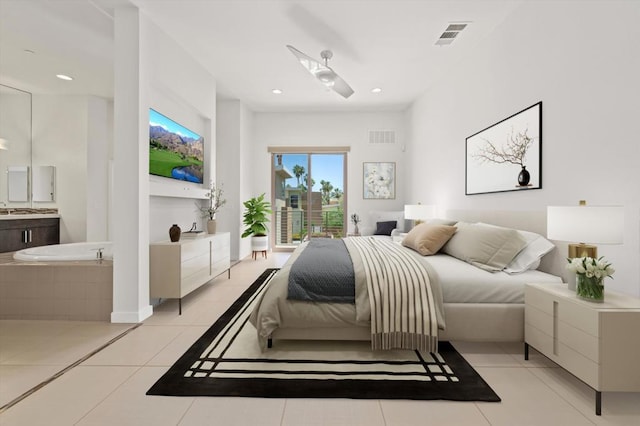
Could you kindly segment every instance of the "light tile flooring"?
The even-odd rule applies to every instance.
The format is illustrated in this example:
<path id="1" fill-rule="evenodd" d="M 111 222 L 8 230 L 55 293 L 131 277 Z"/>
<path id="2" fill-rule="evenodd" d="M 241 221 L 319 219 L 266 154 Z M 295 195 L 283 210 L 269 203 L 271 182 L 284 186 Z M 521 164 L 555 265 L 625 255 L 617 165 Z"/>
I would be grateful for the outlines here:
<path id="1" fill-rule="evenodd" d="M 44 386 L 0 414 L 0 425 L 284 425 L 427 425 L 640 425 L 640 394 L 624 393 L 604 393 L 603 398 L 603 416 L 595 416 L 591 389 L 533 351 L 529 362 L 523 360 L 521 344 L 468 343 L 454 342 L 457 348 L 502 398 L 502 403 L 486 403 L 435 401 L 316 399 L 273 399 L 145 396 L 145 392 L 166 370 L 217 318 L 266 267 L 278 267 L 287 259 L 287 254 L 271 253 L 268 259 L 244 260 L 232 269 L 232 278 L 220 277 L 183 300 L 183 315 L 177 316 L 177 302 L 168 301 L 156 309 L 153 316 L 112 344 Z M 0 407 L 120 334 L 131 326 L 90 322 L 0 321 Z"/>

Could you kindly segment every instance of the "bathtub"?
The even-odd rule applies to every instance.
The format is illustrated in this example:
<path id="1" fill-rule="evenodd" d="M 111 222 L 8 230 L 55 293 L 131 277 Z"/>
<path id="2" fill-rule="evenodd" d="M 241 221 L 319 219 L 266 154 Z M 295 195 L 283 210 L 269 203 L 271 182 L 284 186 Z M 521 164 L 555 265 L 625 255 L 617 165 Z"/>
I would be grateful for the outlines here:
<path id="1" fill-rule="evenodd" d="M 13 256 L 15 260 L 36 262 L 67 261 L 94 260 L 98 258 L 99 249 L 102 249 L 102 259 L 113 260 L 113 253 L 112 242 L 84 242 L 80 243 L 73 243 L 43 246 L 36 247 L 25 249 L 15 252 Z"/>

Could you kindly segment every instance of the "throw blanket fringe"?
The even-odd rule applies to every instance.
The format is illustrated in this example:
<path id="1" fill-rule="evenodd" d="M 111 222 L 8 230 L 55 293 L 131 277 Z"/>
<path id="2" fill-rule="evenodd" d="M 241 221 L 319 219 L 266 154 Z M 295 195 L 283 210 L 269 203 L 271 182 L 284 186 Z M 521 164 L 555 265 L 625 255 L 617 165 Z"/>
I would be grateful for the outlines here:
<path id="1" fill-rule="evenodd" d="M 438 328 L 435 301 L 427 270 L 413 255 L 395 243 L 377 238 L 352 238 L 353 245 L 362 257 L 366 276 L 371 306 L 372 349 L 411 349 L 430 352 L 437 352 L 438 336 Z"/>

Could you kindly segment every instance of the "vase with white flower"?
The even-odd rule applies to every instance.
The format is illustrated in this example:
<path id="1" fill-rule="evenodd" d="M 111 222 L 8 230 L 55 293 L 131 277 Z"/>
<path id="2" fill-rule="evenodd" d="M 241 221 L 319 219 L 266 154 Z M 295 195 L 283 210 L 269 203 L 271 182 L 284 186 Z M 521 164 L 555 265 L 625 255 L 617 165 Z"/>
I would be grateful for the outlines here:
<path id="1" fill-rule="evenodd" d="M 359 231 L 358 224 L 359 223 L 362 221 L 357 213 L 353 213 L 351 216 L 351 221 L 354 225 L 354 233 L 355 235 L 359 235 Z"/>
<path id="2" fill-rule="evenodd" d="M 206 195 L 208 198 L 208 203 L 207 207 L 198 206 L 201 212 L 203 217 L 208 219 L 207 222 L 207 232 L 210 234 L 215 234 L 216 230 L 216 214 L 220 208 L 226 204 L 226 200 L 223 197 L 223 192 L 222 184 L 217 186 L 213 181 L 210 180 L 209 191 Z"/>
<path id="3" fill-rule="evenodd" d="M 598 258 L 586 257 L 580 257 L 578 258 L 568 259 L 567 269 L 576 273 L 576 294 L 583 299 L 596 302 L 604 302 L 604 278 L 612 276 L 615 271 L 611 264 L 606 262 L 603 257 Z"/>

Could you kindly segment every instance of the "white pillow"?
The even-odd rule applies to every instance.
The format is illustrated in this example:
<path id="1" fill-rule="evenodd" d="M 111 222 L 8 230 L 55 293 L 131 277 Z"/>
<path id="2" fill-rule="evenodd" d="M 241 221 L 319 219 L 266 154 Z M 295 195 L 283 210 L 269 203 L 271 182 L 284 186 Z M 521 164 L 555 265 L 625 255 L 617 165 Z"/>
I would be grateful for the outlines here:
<path id="1" fill-rule="evenodd" d="M 528 243 L 504 269 L 503 271 L 509 274 L 518 274 L 530 270 L 537 269 L 540 264 L 541 258 L 555 248 L 555 245 L 540 235 L 532 232 L 519 230 L 517 231 L 526 239 Z"/>
<path id="2" fill-rule="evenodd" d="M 484 224 L 459 222 L 455 226 L 458 230 L 442 248 L 443 252 L 485 270 L 496 272 L 504 269 L 526 245 L 526 241 L 516 230 L 505 228 L 489 226 Z"/>
<path id="3" fill-rule="evenodd" d="M 521 230 L 516 230 L 525 240 L 527 244 L 503 270 L 505 272 L 509 274 L 517 274 L 522 273 L 528 270 L 534 270 L 538 268 L 542 257 L 554 249 L 555 245 L 542 236 L 533 232 Z M 494 227 L 500 227 L 492 224 L 479 223 L 479 224 Z"/>

